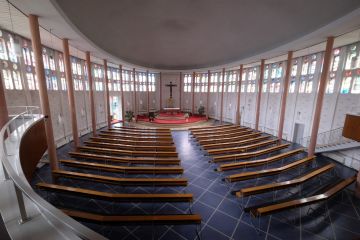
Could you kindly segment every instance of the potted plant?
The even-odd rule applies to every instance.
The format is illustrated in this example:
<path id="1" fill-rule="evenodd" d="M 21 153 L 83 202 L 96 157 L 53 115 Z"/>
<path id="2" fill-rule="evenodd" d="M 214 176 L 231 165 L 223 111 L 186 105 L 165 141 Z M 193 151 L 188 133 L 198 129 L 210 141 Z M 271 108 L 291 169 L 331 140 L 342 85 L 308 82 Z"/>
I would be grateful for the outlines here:
<path id="1" fill-rule="evenodd" d="M 125 116 L 126 121 L 131 122 L 133 120 L 134 116 L 134 115 L 133 111 L 129 110 L 130 111 L 126 111 Z"/>
<path id="2" fill-rule="evenodd" d="M 205 107 L 204 106 L 200 106 L 198 109 L 198 112 L 200 116 L 203 116 L 205 112 Z"/>

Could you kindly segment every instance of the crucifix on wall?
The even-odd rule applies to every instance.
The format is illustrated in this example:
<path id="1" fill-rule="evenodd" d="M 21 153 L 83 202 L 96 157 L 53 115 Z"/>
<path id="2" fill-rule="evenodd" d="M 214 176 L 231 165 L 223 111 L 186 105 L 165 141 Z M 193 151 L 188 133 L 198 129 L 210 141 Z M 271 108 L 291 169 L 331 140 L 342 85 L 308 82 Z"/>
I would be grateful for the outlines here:
<path id="1" fill-rule="evenodd" d="M 171 84 L 167 84 L 166 87 L 170 87 L 170 98 L 172 98 L 172 87 L 176 87 L 177 85 L 176 84 L 172 84 L 172 82 L 169 83 Z"/>

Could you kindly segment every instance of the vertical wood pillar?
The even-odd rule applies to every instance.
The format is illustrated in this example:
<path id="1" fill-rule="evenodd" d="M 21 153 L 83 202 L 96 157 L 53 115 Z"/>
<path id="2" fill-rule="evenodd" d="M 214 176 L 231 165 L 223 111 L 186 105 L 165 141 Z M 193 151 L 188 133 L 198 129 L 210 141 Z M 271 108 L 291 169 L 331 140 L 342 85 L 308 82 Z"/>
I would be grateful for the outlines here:
<path id="1" fill-rule="evenodd" d="M 182 104 L 182 72 L 180 72 L 179 77 L 179 108 L 181 112 Z"/>
<path id="2" fill-rule="evenodd" d="M 237 100 L 236 117 L 236 124 L 239 125 L 240 125 L 240 107 L 241 91 L 242 80 L 243 70 L 243 66 L 241 63 L 239 70 L 239 75 L 238 92 Z"/>
<path id="3" fill-rule="evenodd" d="M 137 99 L 136 84 L 136 72 L 134 67 L 132 72 L 133 78 L 133 82 L 134 98 L 134 109 L 135 121 L 137 121 Z"/>
<path id="4" fill-rule="evenodd" d="M 103 61 L 104 67 L 105 86 L 105 95 L 106 100 L 105 105 L 106 103 L 106 113 L 107 123 L 109 130 L 111 127 L 111 123 L 112 119 L 111 118 L 110 107 L 110 103 L 109 86 L 109 82 L 108 71 L 107 60 L 104 59 Z"/>
<path id="5" fill-rule="evenodd" d="M 222 71 L 222 86 L 221 84 L 222 88 L 221 95 L 220 112 L 220 124 L 223 124 L 223 106 L 224 90 L 225 74 L 225 68 L 223 68 Z"/>
<path id="6" fill-rule="evenodd" d="M 124 97 L 123 80 L 123 70 L 122 65 L 119 65 L 120 77 L 120 86 L 121 96 L 121 100 L 122 116 L 122 121 L 125 122 L 125 112 L 124 101 Z"/>
<path id="7" fill-rule="evenodd" d="M 160 79 L 159 83 L 160 82 L 159 86 L 160 84 L 160 98 L 159 96 L 160 100 L 159 99 L 160 103 L 160 112 L 162 109 L 162 74 L 160 71 L 159 76 L 159 81 Z"/>
<path id="8" fill-rule="evenodd" d="M 67 85 L 67 91 L 68 99 L 70 114 L 71 119 L 72 131 L 74 146 L 76 148 L 78 148 L 80 144 L 79 143 L 78 129 L 77 125 L 76 106 L 74 92 L 72 73 L 69 48 L 68 39 L 63 39 L 63 50 L 64 58 L 65 74 Z"/>
<path id="9" fill-rule="evenodd" d="M 265 61 L 263 58 L 261 61 L 260 70 L 260 74 L 259 81 L 258 86 L 259 84 L 258 91 L 256 107 L 256 113 L 255 126 L 255 130 L 258 130 L 259 126 L 260 111 L 261 101 L 262 89 L 263 85 L 264 73 Z"/>
<path id="10" fill-rule="evenodd" d="M 146 86 L 147 94 L 147 111 L 149 115 L 150 109 L 150 100 L 149 85 L 149 72 L 147 69 L 146 76 L 146 82 L 147 88 Z"/>
<path id="11" fill-rule="evenodd" d="M 97 131 L 96 124 L 96 113 L 95 109 L 94 92 L 94 87 L 92 75 L 91 66 L 91 61 L 90 52 L 87 51 L 86 54 L 86 59 L 87 73 L 89 84 L 89 92 L 90 100 L 91 116 L 92 128 L 93 136 L 96 136 L 96 129 Z"/>
<path id="12" fill-rule="evenodd" d="M 315 109 L 312 128 L 311 132 L 310 143 L 308 147 L 308 156 L 310 157 L 314 156 L 315 152 L 316 145 L 319 126 L 320 122 L 323 100 L 326 88 L 326 85 L 331 62 L 331 58 L 333 45 L 334 41 L 334 37 L 328 37 L 327 40 L 324 58 L 323 63 L 323 67 L 320 79 Z"/>
<path id="13" fill-rule="evenodd" d="M 207 83 L 208 87 L 207 88 L 207 100 L 206 100 L 207 102 L 206 105 L 207 103 L 206 108 L 206 117 L 208 120 L 209 116 L 209 109 L 210 93 L 210 85 L 211 73 L 209 69 L 208 72 L 208 77 L 207 81 L 208 79 Z"/>
<path id="14" fill-rule="evenodd" d="M 2 129 L 4 125 L 8 122 L 9 118 L 5 95 L 5 89 L 3 83 L 2 77 L 1 74 L 2 74 L 0 71 L 0 129 Z"/>
<path id="15" fill-rule="evenodd" d="M 196 113 L 195 112 L 195 78 L 196 74 L 197 73 L 193 72 L 192 77 L 192 88 L 191 86 L 192 92 L 192 114 Z"/>
<path id="16" fill-rule="evenodd" d="M 39 28 L 38 17 L 30 14 L 29 17 L 29 22 L 31 34 L 32 46 L 34 54 L 35 62 L 36 66 L 35 68 L 37 76 L 39 89 L 40 103 L 42 111 L 45 116 L 45 127 L 46 137 L 48 149 L 48 155 L 50 163 L 51 170 L 55 170 L 59 168 L 58 163 L 54 138 L 52 124 L 52 120 L 50 108 L 49 104 L 45 74 L 42 55 L 42 48 L 41 44 Z"/>
<path id="17" fill-rule="evenodd" d="M 279 142 L 281 142 L 283 137 L 283 131 L 285 115 L 286 105 L 289 88 L 290 78 L 291 69 L 293 52 L 291 51 L 288 52 L 288 53 L 286 69 L 284 81 L 284 86 L 282 95 L 281 100 L 281 104 L 279 121 L 278 130 L 278 136 Z"/>

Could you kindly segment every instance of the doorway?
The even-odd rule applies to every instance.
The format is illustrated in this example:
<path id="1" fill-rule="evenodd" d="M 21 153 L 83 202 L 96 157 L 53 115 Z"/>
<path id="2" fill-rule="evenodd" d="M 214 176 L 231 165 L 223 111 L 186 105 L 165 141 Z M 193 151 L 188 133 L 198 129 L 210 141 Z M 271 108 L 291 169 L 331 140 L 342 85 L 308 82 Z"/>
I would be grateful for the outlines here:
<path id="1" fill-rule="evenodd" d="M 293 142 L 301 144 L 301 141 L 303 138 L 305 126 L 304 124 L 296 123 L 295 122 L 293 137 Z"/>
<path id="2" fill-rule="evenodd" d="M 122 120 L 121 117 L 122 119 L 121 105 L 119 101 L 120 101 L 119 97 L 117 96 L 114 96 L 110 97 L 110 114 L 112 115 L 112 119 L 115 120 Z"/>

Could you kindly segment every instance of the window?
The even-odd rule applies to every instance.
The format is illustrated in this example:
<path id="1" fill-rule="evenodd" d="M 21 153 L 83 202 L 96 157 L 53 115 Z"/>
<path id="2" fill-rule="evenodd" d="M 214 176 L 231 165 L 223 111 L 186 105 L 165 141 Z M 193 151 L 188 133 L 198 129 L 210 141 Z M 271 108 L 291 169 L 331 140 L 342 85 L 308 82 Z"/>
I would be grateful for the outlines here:
<path id="1" fill-rule="evenodd" d="M 21 81 L 20 72 L 18 71 L 14 71 L 12 72 L 13 74 L 13 79 L 14 81 L 15 89 L 20 90 L 22 90 L 23 89 Z"/>
<path id="2" fill-rule="evenodd" d="M 9 53 L 9 60 L 14 63 L 17 63 L 17 58 L 15 49 L 15 45 L 13 37 L 9 34 L 8 37 L 9 41 L 7 42 L 7 46 Z"/>
<path id="3" fill-rule="evenodd" d="M 3 69 L 3 74 L 5 89 L 9 89 L 10 90 L 14 89 L 14 87 L 11 74 L 10 70 L 7 70 Z"/>
<path id="4" fill-rule="evenodd" d="M 313 56 L 312 54 L 311 66 L 310 64 L 309 74 L 313 74 L 315 73 L 317 60 L 316 61 L 317 57 L 315 53 Z"/>
<path id="5" fill-rule="evenodd" d="M 356 76 L 355 78 L 354 76 L 351 92 L 353 94 L 360 94 L 360 76 Z"/>
<path id="6" fill-rule="evenodd" d="M 27 45 L 27 41 L 26 43 L 25 41 L 24 46 L 22 50 L 23 57 L 25 65 L 30 66 L 32 65 L 31 59 L 31 55 L 30 50 Z"/>
<path id="7" fill-rule="evenodd" d="M 0 30 L 0 59 L 4 60 L 8 60 L 8 56 L 6 47 L 4 39 L 2 37 L 2 33 Z"/>
<path id="8" fill-rule="evenodd" d="M 295 91 L 296 83 L 296 79 L 294 78 L 292 78 L 290 82 L 289 91 L 289 93 L 294 93 Z"/>
<path id="9" fill-rule="evenodd" d="M 191 92 L 191 85 L 192 79 L 190 78 L 192 78 L 191 74 L 185 74 L 184 77 L 184 92 Z"/>
<path id="10" fill-rule="evenodd" d="M 349 75 L 349 73 L 343 78 L 340 91 L 341 94 L 346 94 L 350 93 L 351 82 L 352 78 L 351 75 L 351 71 Z"/>
<path id="11" fill-rule="evenodd" d="M 51 55 L 49 58 L 49 62 L 50 68 L 53 72 L 54 71 L 56 70 L 54 56 Z"/>
<path id="12" fill-rule="evenodd" d="M 353 69 L 360 68 L 360 61 L 358 57 L 357 46 L 355 45 L 351 45 L 349 48 L 349 50 L 346 59 L 345 70 L 349 70 Z"/>
<path id="13" fill-rule="evenodd" d="M 338 70 L 339 63 L 340 59 L 340 49 L 335 49 L 333 52 L 333 56 L 331 70 L 332 71 L 334 72 Z"/>
<path id="14" fill-rule="evenodd" d="M 29 73 L 30 72 L 26 73 L 26 76 L 29 90 L 34 90 L 36 89 L 35 86 L 34 76 L 31 72 Z"/>
<path id="15" fill-rule="evenodd" d="M 58 90 L 58 88 L 57 77 L 53 75 L 52 77 L 51 75 L 52 86 L 53 90 Z"/>
<path id="16" fill-rule="evenodd" d="M 305 92 L 307 93 L 311 93 L 313 89 L 313 78 L 312 76 L 310 77 L 309 78 L 307 82 Z"/>
<path id="17" fill-rule="evenodd" d="M 218 73 L 212 73 L 210 77 L 210 92 L 217 92 L 218 87 L 217 89 L 218 76 Z"/>
<path id="18" fill-rule="evenodd" d="M 291 70 L 291 77 L 295 77 L 297 74 L 298 63 L 296 59 L 293 63 Z"/>
<path id="19" fill-rule="evenodd" d="M 306 77 L 301 77 L 300 82 L 299 93 L 305 93 L 306 84 L 307 82 L 305 78 Z"/>
<path id="20" fill-rule="evenodd" d="M 47 52 L 45 48 L 43 48 L 42 51 L 43 51 L 42 55 L 43 57 L 43 61 L 44 69 L 50 69 L 49 58 Z"/>
<path id="21" fill-rule="evenodd" d="M 63 77 L 60 78 L 61 82 L 61 89 L 64 91 L 68 90 L 67 89 L 66 79 Z"/>
<path id="22" fill-rule="evenodd" d="M 236 91 L 236 87 L 237 77 L 236 71 L 231 71 L 230 73 L 229 71 L 228 80 L 228 92 L 234 92 Z"/>
<path id="23" fill-rule="evenodd" d="M 269 65 L 267 65 L 265 66 L 264 75 L 264 79 L 268 79 L 269 73 Z"/>
<path id="24" fill-rule="evenodd" d="M 64 72 L 65 71 L 64 67 L 64 63 L 62 55 L 59 55 L 59 68 L 60 72 Z"/>
<path id="25" fill-rule="evenodd" d="M 327 81 L 326 92 L 327 94 L 331 94 L 334 93 L 335 79 L 335 73 L 331 73 L 330 76 L 328 83 Z"/>
<path id="26" fill-rule="evenodd" d="M 154 73 L 150 73 L 149 75 L 148 82 L 149 91 L 151 92 L 155 92 L 156 88 L 155 81 L 155 75 Z"/>
<path id="27" fill-rule="evenodd" d="M 309 62 L 308 61 L 308 57 L 304 57 L 304 59 L 302 65 L 301 75 L 307 75 L 308 73 Z"/>

